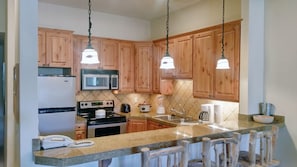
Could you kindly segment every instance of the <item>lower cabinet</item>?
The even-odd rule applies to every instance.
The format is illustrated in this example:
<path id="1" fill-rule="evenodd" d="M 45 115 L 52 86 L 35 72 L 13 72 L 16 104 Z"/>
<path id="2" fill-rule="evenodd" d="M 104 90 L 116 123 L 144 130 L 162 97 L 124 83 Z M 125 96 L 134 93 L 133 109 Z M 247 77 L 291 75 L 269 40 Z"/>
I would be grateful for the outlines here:
<path id="1" fill-rule="evenodd" d="M 144 131 L 147 130 L 147 121 L 146 119 L 136 118 L 129 118 L 127 125 L 127 133 L 134 132 Z"/>
<path id="2" fill-rule="evenodd" d="M 86 138 L 86 124 L 84 123 L 77 123 L 75 126 L 75 140 L 84 139 Z"/>
<path id="3" fill-rule="evenodd" d="M 144 131 L 149 130 L 154 130 L 159 129 L 173 127 L 169 125 L 167 125 L 153 120 L 147 119 L 149 120 L 142 118 L 129 118 L 127 126 L 127 133 L 134 132 Z"/>
<path id="4" fill-rule="evenodd" d="M 160 123 L 152 120 L 148 120 L 147 123 L 147 130 L 153 130 L 167 128 L 171 127 L 171 126 Z"/>

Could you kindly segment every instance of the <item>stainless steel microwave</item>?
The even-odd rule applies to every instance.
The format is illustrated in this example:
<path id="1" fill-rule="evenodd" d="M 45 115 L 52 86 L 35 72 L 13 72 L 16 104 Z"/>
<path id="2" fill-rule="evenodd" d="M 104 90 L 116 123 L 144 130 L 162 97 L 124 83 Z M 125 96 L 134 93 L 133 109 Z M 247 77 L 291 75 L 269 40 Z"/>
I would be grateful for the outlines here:
<path id="1" fill-rule="evenodd" d="M 89 69 L 81 69 L 81 89 L 84 90 L 114 90 L 118 89 L 119 85 L 119 79 L 118 70 L 109 70 Z"/>

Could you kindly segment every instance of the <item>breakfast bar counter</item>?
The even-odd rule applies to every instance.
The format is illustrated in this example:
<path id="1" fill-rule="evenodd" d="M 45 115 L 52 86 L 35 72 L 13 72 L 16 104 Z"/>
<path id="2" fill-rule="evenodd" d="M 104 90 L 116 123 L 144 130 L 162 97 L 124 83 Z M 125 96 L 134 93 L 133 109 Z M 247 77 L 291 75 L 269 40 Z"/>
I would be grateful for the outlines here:
<path id="1" fill-rule="evenodd" d="M 203 137 L 217 138 L 230 136 L 230 132 L 238 132 L 242 134 L 249 133 L 250 130 L 256 130 L 261 131 L 271 129 L 271 125 L 283 126 L 284 122 L 283 119 L 276 119 L 272 124 L 265 124 L 257 123 L 249 119 L 241 119 L 240 116 L 238 121 L 226 121 L 219 125 L 214 124 L 212 125 L 203 124 L 181 125 L 170 128 L 123 134 L 101 137 L 87 139 L 95 142 L 94 145 L 86 147 L 76 147 L 78 148 L 65 147 L 43 150 L 34 151 L 34 158 L 35 164 L 54 166 L 67 166 L 108 159 L 116 157 L 139 153 L 141 148 L 146 146 L 154 149 L 167 147 L 175 145 L 179 140 L 187 140 L 193 143 L 200 142 Z"/>

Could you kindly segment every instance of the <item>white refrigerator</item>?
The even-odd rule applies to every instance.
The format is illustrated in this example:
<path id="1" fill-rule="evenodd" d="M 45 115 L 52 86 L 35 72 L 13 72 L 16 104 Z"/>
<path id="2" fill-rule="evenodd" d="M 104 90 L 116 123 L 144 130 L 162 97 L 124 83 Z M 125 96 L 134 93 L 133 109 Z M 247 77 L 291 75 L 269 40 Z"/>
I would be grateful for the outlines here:
<path id="1" fill-rule="evenodd" d="M 39 125 L 39 135 L 43 136 L 56 134 L 61 135 L 65 135 L 69 137 L 74 138 L 74 133 L 76 114 L 75 85 L 75 77 L 71 76 L 38 76 L 38 109 L 39 115 L 38 113 Z"/>

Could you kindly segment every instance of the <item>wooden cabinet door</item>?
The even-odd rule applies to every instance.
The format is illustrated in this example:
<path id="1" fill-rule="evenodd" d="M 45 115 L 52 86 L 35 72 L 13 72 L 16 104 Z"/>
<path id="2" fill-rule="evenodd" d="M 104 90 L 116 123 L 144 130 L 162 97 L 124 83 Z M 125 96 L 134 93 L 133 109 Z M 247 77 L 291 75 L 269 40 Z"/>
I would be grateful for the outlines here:
<path id="1" fill-rule="evenodd" d="M 128 122 L 127 131 L 128 133 L 132 132 L 136 132 L 143 131 L 147 130 L 147 124 L 145 119 L 137 119 L 129 118 Z"/>
<path id="2" fill-rule="evenodd" d="M 135 60 L 134 51 L 134 44 L 131 42 L 120 42 L 119 45 L 119 92 L 122 93 L 130 93 L 134 92 L 134 58 Z"/>
<path id="3" fill-rule="evenodd" d="M 152 43 L 148 42 L 143 42 L 145 43 L 136 43 L 135 46 L 136 53 L 135 54 L 135 91 L 139 93 L 151 93 L 152 91 Z"/>
<path id="4" fill-rule="evenodd" d="M 80 76 L 81 62 L 80 64 L 82 54 L 81 50 L 82 50 L 81 38 L 78 36 L 74 36 L 73 39 L 73 75 L 76 76 L 76 92 L 79 92 L 81 88 L 81 74 Z"/>
<path id="5" fill-rule="evenodd" d="M 162 44 L 158 43 L 154 43 L 153 50 L 153 59 L 152 76 L 152 89 L 153 93 L 160 93 L 160 83 L 161 71 L 160 67 L 161 59 L 163 55 L 161 54 L 164 54 L 162 49 Z"/>
<path id="6" fill-rule="evenodd" d="M 59 30 L 50 30 L 46 32 L 46 60 L 47 64 L 51 67 L 72 67 L 73 62 L 72 55 L 73 57 L 72 40 L 72 32 Z"/>
<path id="7" fill-rule="evenodd" d="M 174 38 L 175 51 L 174 58 L 175 66 L 175 70 L 174 77 L 180 79 L 192 79 L 192 65 L 193 45 L 192 35 L 188 35 L 186 36 L 179 37 L 175 39 Z"/>
<path id="8" fill-rule="evenodd" d="M 153 130 L 160 129 L 160 125 L 161 126 L 159 123 L 149 120 L 147 122 L 147 130 Z"/>
<path id="9" fill-rule="evenodd" d="M 155 121 L 149 120 L 147 122 L 147 130 L 154 130 L 159 129 L 168 128 L 171 126 L 165 125 L 163 124 Z"/>
<path id="10" fill-rule="evenodd" d="M 46 32 L 44 30 L 40 29 L 38 32 L 38 66 L 42 66 L 46 65 Z"/>
<path id="11" fill-rule="evenodd" d="M 214 61 L 214 35 L 213 31 L 209 31 L 200 33 L 194 35 L 194 39 L 193 66 L 193 93 L 194 97 L 203 98 L 212 98 L 213 94 L 213 87 L 214 79 L 213 75 L 215 66 Z"/>
<path id="12" fill-rule="evenodd" d="M 86 125 L 85 123 L 77 123 L 75 126 L 75 140 L 84 139 L 86 138 L 86 128 L 87 130 Z"/>
<path id="13" fill-rule="evenodd" d="M 224 40 L 224 56 L 228 59 L 230 67 L 230 69 L 226 70 L 215 70 L 215 74 L 214 78 L 215 82 L 214 87 L 214 96 L 218 99 L 232 101 L 238 101 L 239 99 L 239 71 L 240 39 L 240 25 L 238 24 L 234 25 L 230 24 L 232 25 L 226 25 L 225 27 Z M 215 54 L 215 63 L 221 56 L 221 52 L 222 50 L 221 45 L 222 31 L 219 29 L 215 31 L 215 41 L 216 45 Z"/>
<path id="14" fill-rule="evenodd" d="M 118 70 L 118 43 L 120 43 L 116 40 L 110 39 L 100 39 L 101 46 L 100 47 L 100 62 L 101 68 L 105 69 Z"/>

